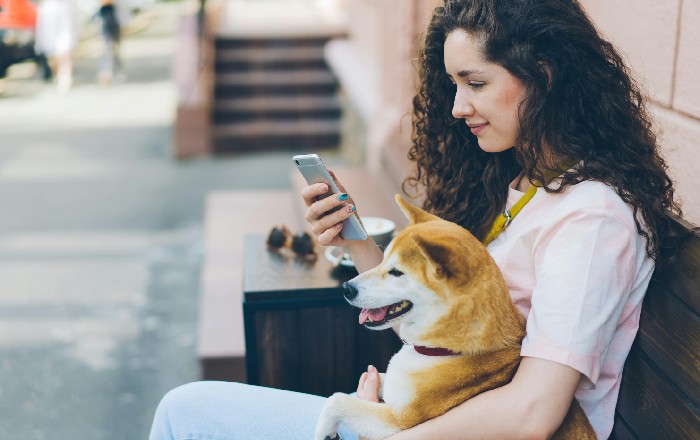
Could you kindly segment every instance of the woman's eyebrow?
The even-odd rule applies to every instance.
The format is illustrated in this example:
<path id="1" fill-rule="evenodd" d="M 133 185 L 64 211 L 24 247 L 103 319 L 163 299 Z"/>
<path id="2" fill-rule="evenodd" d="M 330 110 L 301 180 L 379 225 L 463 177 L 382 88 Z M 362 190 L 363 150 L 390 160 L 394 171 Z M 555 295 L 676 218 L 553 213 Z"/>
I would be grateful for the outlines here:
<path id="1" fill-rule="evenodd" d="M 482 74 L 485 72 L 481 70 L 472 69 L 472 70 L 467 69 L 469 70 L 461 70 L 456 74 L 460 77 L 466 77 L 473 74 Z"/>

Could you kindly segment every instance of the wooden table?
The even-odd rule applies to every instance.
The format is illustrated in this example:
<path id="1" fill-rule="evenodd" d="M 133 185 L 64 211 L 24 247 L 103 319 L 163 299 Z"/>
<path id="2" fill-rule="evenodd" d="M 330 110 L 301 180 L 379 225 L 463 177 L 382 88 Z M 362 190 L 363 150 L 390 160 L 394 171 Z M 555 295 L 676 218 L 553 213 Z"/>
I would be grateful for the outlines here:
<path id="1" fill-rule="evenodd" d="M 371 364 L 384 372 L 390 358 L 400 347 L 400 341 L 393 331 L 371 331 L 358 324 L 359 310 L 352 307 L 342 297 L 342 283 L 358 274 L 354 269 L 334 267 L 320 254 L 316 262 L 307 262 L 291 254 L 269 252 L 264 242 L 264 237 L 257 235 L 246 235 L 244 245 L 244 258 L 243 305 L 248 383 L 327 396 L 337 391 L 355 391 L 360 374 Z"/>

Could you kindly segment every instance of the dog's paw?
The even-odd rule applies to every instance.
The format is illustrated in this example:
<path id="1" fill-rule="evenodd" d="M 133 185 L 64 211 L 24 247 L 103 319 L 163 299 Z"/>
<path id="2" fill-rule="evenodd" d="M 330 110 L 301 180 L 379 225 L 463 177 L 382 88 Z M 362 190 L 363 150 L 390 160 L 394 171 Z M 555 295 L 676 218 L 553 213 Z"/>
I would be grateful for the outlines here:
<path id="1" fill-rule="evenodd" d="M 320 434 L 318 431 L 315 436 L 315 440 L 342 440 L 341 436 L 337 433 L 324 434 Z"/>

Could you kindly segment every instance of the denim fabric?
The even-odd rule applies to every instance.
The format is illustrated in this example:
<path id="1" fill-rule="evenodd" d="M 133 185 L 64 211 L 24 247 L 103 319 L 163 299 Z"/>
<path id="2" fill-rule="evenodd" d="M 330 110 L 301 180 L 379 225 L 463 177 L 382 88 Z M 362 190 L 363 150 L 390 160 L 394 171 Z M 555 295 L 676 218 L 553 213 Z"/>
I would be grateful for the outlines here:
<path id="1" fill-rule="evenodd" d="M 194 382 L 174 389 L 164 396 L 157 408 L 149 440 L 225 440 L 266 439 L 313 440 L 317 420 L 326 398 L 311 395 L 228 382 Z M 343 440 L 355 440 L 357 436 L 340 430 Z"/>

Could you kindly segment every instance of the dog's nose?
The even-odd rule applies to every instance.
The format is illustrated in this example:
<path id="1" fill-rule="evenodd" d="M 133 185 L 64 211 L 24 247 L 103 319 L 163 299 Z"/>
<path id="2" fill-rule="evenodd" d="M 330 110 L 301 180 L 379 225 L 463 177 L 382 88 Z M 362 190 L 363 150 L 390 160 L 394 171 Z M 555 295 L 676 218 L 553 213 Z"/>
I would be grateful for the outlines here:
<path id="1" fill-rule="evenodd" d="M 346 281 L 343 285 L 344 291 L 344 295 L 347 300 L 351 300 L 355 298 L 357 296 L 358 292 L 357 288 L 351 283 Z"/>

